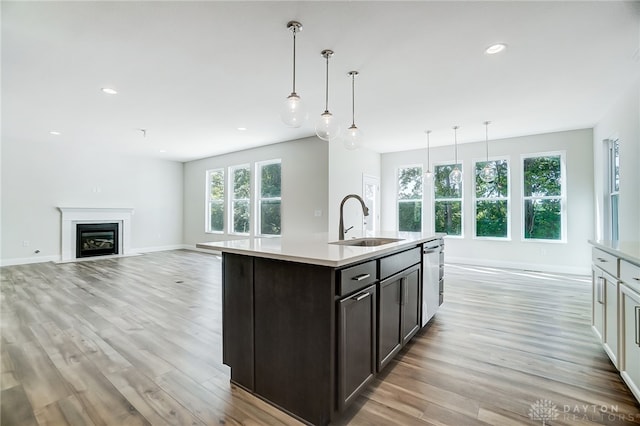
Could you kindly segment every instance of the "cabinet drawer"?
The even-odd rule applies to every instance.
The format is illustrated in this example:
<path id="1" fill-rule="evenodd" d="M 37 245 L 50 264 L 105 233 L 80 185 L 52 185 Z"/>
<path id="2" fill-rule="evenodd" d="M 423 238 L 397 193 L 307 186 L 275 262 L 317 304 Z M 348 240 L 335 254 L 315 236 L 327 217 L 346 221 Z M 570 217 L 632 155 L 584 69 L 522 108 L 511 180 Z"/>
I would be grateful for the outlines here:
<path id="1" fill-rule="evenodd" d="M 380 259 L 380 278 L 383 279 L 395 274 L 411 266 L 420 262 L 421 258 L 421 247 L 417 247 L 412 249 Z"/>
<path id="2" fill-rule="evenodd" d="M 592 263 L 615 277 L 618 277 L 618 258 L 602 250 L 593 247 L 592 252 Z"/>
<path id="3" fill-rule="evenodd" d="M 625 260 L 620 259 L 620 279 L 624 282 L 631 288 L 640 293 L 640 266 L 635 265 Z"/>
<path id="4" fill-rule="evenodd" d="M 377 280 L 376 260 L 373 260 L 368 262 L 347 268 L 338 271 L 338 280 L 337 293 L 339 296 L 343 296 L 358 290 L 369 285 Z"/>

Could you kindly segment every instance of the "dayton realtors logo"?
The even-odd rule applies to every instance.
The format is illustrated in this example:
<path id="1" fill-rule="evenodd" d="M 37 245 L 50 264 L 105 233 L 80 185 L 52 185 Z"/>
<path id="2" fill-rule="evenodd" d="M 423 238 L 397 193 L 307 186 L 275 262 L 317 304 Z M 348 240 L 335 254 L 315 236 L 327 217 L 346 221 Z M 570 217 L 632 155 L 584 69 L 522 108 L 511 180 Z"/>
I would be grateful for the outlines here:
<path id="1" fill-rule="evenodd" d="M 618 421 L 636 421 L 640 420 L 640 414 L 620 413 L 618 405 L 612 405 L 608 406 L 604 405 L 587 404 L 583 405 L 572 405 L 566 404 L 561 406 L 557 406 L 551 400 L 541 399 L 530 405 L 529 411 L 529 419 L 536 421 L 540 421 L 543 426 L 547 426 L 551 420 L 560 420 L 564 422 L 589 422 L 606 423 Z"/>

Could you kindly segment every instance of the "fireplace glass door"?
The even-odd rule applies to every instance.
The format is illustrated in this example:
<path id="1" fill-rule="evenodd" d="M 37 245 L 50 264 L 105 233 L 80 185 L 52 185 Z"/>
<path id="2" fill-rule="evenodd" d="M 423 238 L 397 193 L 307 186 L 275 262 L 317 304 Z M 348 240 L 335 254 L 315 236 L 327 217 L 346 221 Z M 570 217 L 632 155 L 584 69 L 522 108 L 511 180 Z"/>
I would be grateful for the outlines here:
<path id="1" fill-rule="evenodd" d="M 77 231 L 76 258 L 106 255 L 118 254 L 118 223 L 99 223 L 95 224 L 77 224 Z"/>

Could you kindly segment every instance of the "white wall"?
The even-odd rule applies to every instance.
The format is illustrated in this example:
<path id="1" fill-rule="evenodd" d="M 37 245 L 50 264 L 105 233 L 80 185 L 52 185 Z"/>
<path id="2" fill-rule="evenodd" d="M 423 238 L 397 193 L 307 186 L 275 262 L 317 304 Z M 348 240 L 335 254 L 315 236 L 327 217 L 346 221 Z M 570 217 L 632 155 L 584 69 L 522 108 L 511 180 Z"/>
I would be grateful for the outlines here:
<path id="1" fill-rule="evenodd" d="M 323 233 L 327 231 L 328 182 L 328 152 L 327 143 L 315 137 L 275 144 L 203 159 L 185 163 L 184 176 L 184 242 L 189 246 L 204 242 L 247 237 L 236 237 L 225 234 L 204 232 L 208 215 L 206 207 L 206 193 L 207 189 L 206 174 L 207 170 L 249 163 L 253 172 L 256 162 L 275 159 L 282 159 L 282 236 L 293 236 L 314 233 Z M 320 216 L 316 216 L 316 211 L 320 211 Z M 252 222 L 251 236 L 254 231 Z"/>
<path id="2" fill-rule="evenodd" d="M 596 239 L 609 239 L 608 228 L 604 223 L 607 219 L 605 197 L 605 174 L 607 158 L 604 151 L 604 139 L 618 139 L 620 156 L 619 227 L 620 240 L 640 240 L 640 93 L 640 80 L 638 80 L 619 100 L 595 126 L 593 143 L 595 179 L 594 186 L 596 202 Z"/>
<path id="3" fill-rule="evenodd" d="M 329 176 L 328 180 L 329 190 L 329 208 L 328 221 L 329 239 L 338 239 L 339 217 L 339 209 L 341 201 L 346 195 L 353 194 L 363 196 L 363 174 L 380 178 L 380 154 L 365 148 L 354 150 L 348 150 L 339 142 L 330 142 L 329 147 Z M 344 204 L 344 219 L 345 229 L 351 226 L 355 227 L 347 233 L 346 237 L 356 236 L 362 233 L 363 225 L 363 218 L 362 207 L 356 200 L 350 199 Z"/>
<path id="4" fill-rule="evenodd" d="M 131 251 L 136 252 L 176 248 L 182 245 L 182 163 L 120 156 L 98 152 L 89 148 L 78 150 L 65 146 L 63 141 L 55 141 L 45 144 L 32 144 L 2 140 L 2 211 L 1 260 L 3 265 L 54 260 L 61 260 L 61 214 L 56 207 L 133 207 Z"/>
<path id="5" fill-rule="evenodd" d="M 511 240 L 505 241 L 474 239 L 473 234 L 472 168 L 473 162 L 485 159 L 485 142 L 458 145 L 458 160 L 463 162 L 463 185 L 464 197 L 463 206 L 464 238 L 446 238 L 446 261 L 451 262 L 573 273 L 588 273 L 590 266 L 590 248 L 587 240 L 593 238 L 594 209 L 593 190 L 593 170 L 592 129 L 580 130 L 490 141 L 490 157 L 509 157 L 511 173 L 510 179 L 511 195 Z M 567 167 L 567 202 L 568 222 L 566 243 L 551 243 L 522 241 L 521 174 L 521 155 L 550 151 L 565 151 Z M 406 165 L 424 165 L 426 161 L 426 150 L 382 154 L 382 185 L 383 201 L 382 221 L 384 229 L 396 229 L 396 172 L 398 167 Z M 452 146 L 431 148 L 431 163 L 453 162 L 454 150 Z M 432 201 L 426 196 L 424 212 L 426 232 L 430 230 L 433 207 Z"/>

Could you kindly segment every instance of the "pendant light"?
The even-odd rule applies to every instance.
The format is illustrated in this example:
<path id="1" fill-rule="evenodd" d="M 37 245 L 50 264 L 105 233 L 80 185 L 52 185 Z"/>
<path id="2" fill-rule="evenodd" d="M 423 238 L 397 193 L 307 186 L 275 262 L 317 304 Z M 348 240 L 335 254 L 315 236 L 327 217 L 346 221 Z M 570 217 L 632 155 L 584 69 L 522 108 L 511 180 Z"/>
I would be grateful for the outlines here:
<path id="1" fill-rule="evenodd" d="M 287 27 L 293 34 L 293 89 L 290 95 L 286 99 L 281 112 L 281 119 L 287 126 L 296 128 L 301 126 L 303 122 L 307 119 L 307 114 L 300 97 L 296 92 L 295 86 L 296 68 L 296 34 L 302 30 L 302 24 L 296 21 L 289 21 Z"/>
<path id="2" fill-rule="evenodd" d="M 449 177 L 451 183 L 457 186 L 462 182 L 462 171 L 458 168 L 457 153 L 457 130 L 460 126 L 453 126 L 454 134 L 454 138 L 455 156 L 454 169 L 450 172 Z"/>
<path id="3" fill-rule="evenodd" d="M 339 127 L 336 118 L 328 111 L 328 95 L 329 91 L 328 87 L 329 83 L 329 59 L 334 53 L 332 50 L 326 49 L 321 52 L 321 54 L 326 60 L 325 109 L 315 127 L 316 134 L 319 138 L 328 141 L 333 140 L 338 135 Z"/>
<path id="4" fill-rule="evenodd" d="M 350 150 L 354 150 L 361 147 L 362 143 L 363 136 L 362 132 L 355 124 L 355 93 L 354 84 L 355 76 L 359 75 L 358 71 L 351 71 L 347 74 L 352 78 L 352 122 L 351 126 L 347 129 L 346 134 L 344 140 L 344 147 Z"/>
<path id="5" fill-rule="evenodd" d="M 427 145 L 427 170 L 424 174 L 424 177 L 426 181 L 430 181 L 432 180 L 434 175 L 432 171 L 430 169 L 430 143 L 429 136 L 431 132 L 431 130 L 425 130 Z"/>
<path id="6" fill-rule="evenodd" d="M 496 179 L 497 175 L 497 171 L 496 167 L 495 162 L 489 162 L 488 147 L 488 127 L 491 122 L 489 121 L 484 121 L 485 129 L 485 133 L 486 155 L 486 163 L 484 167 L 480 172 L 480 178 L 486 183 L 491 183 Z"/>

